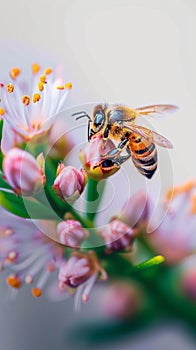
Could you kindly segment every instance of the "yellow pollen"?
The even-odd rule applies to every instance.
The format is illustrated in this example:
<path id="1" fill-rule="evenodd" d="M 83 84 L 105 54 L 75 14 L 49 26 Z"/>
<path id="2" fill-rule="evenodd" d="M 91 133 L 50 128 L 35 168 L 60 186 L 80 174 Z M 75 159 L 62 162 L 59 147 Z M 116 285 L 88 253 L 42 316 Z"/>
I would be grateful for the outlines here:
<path id="1" fill-rule="evenodd" d="M 39 64 L 35 63 L 33 64 L 32 65 L 32 70 L 33 74 L 37 74 L 39 72 L 40 68 Z"/>
<path id="2" fill-rule="evenodd" d="M 7 90 L 10 94 L 11 93 L 14 91 L 14 85 L 10 83 L 8 84 L 7 85 Z"/>
<path id="3" fill-rule="evenodd" d="M 196 185 L 196 181 L 195 180 L 191 180 L 189 181 L 184 185 L 181 187 L 182 192 L 188 192 L 192 190 Z"/>
<path id="4" fill-rule="evenodd" d="M 66 88 L 62 85 L 60 85 L 56 87 L 58 90 L 64 90 Z"/>
<path id="5" fill-rule="evenodd" d="M 0 108 L 0 116 L 2 116 L 6 113 L 5 112 L 4 108 Z"/>
<path id="6" fill-rule="evenodd" d="M 14 275 L 9 275 L 7 278 L 7 282 L 9 285 L 10 286 L 13 288 L 19 289 L 20 288 L 22 283 L 21 282 L 20 278 L 18 276 Z"/>
<path id="7" fill-rule="evenodd" d="M 65 88 L 69 90 L 73 89 L 72 88 L 72 83 L 71 82 L 67 82 L 65 85 Z"/>
<path id="8" fill-rule="evenodd" d="M 166 196 L 166 200 L 169 201 L 173 199 L 174 197 L 180 193 L 179 187 L 174 187 L 167 191 Z"/>
<path id="9" fill-rule="evenodd" d="M 21 72 L 19 68 L 17 67 L 13 67 L 15 68 L 12 68 L 10 72 L 10 76 L 12 79 L 16 79 L 17 77 L 20 73 Z"/>
<path id="10" fill-rule="evenodd" d="M 46 68 L 44 73 L 47 75 L 48 75 L 52 73 L 52 69 L 50 68 Z"/>
<path id="11" fill-rule="evenodd" d="M 196 195 L 194 194 L 191 199 L 191 212 L 190 210 L 191 214 L 196 214 Z"/>
<path id="12" fill-rule="evenodd" d="M 39 91 L 43 91 L 44 89 L 44 85 L 41 81 L 40 83 L 39 81 L 38 86 Z"/>
<path id="13" fill-rule="evenodd" d="M 33 96 L 33 103 L 34 103 L 38 102 L 41 98 L 40 94 L 39 93 L 35 93 Z"/>
<path id="14" fill-rule="evenodd" d="M 32 294 L 35 298 L 39 298 L 42 294 L 42 290 L 39 288 L 33 288 L 32 290 Z"/>
<path id="15" fill-rule="evenodd" d="M 27 106 L 28 104 L 29 106 L 30 101 L 30 97 L 28 95 L 24 95 L 22 98 L 22 103 Z"/>
<path id="16" fill-rule="evenodd" d="M 52 273 L 53 272 L 55 271 L 55 267 L 53 263 L 49 263 L 47 267 L 48 271 Z"/>
<path id="17" fill-rule="evenodd" d="M 40 82 L 45 83 L 46 83 L 46 76 L 45 75 L 41 75 L 40 78 Z"/>

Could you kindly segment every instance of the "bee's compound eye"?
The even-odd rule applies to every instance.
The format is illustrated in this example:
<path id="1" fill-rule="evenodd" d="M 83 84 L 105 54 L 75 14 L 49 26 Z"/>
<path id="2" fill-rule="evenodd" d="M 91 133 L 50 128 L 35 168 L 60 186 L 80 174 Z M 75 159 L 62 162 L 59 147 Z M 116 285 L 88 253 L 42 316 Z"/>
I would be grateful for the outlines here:
<path id="1" fill-rule="evenodd" d="M 102 168 L 107 168 L 111 167 L 115 164 L 111 159 L 107 159 L 103 161 L 102 164 Z"/>
<path id="2" fill-rule="evenodd" d="M 95 114 L 94 123 L 95 127 L 97 128 L 104 123 L 105 119 L 105 116 L 103 111 L 99 111 Z"/>

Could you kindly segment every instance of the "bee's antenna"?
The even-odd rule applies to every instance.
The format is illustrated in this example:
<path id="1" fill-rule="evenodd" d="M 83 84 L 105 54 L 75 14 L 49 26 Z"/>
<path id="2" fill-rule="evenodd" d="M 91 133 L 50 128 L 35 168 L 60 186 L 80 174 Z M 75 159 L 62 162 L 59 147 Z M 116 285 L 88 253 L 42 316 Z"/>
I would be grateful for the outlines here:
<path id="1" fill-rule="evenodd" d="M 76 120 L 86 117 L 90 120 L 88 121 L 91 121 L 91 119 L 89 115 L 84 111 L 80 111 L 80 112 L 73 113 L 72 116 L 80 115 L 76 118 Z"/>

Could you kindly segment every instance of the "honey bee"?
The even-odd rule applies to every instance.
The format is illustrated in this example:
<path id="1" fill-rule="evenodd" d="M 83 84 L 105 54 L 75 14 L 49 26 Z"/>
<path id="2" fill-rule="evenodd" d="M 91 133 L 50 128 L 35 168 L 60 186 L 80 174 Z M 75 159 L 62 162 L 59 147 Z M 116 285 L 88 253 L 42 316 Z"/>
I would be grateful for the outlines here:
<path id="1" fill-rule="evenodd" d="M 104 155 L 103 160 L 103 164 L 109 164 L 112 166 L 121 166 L 127 159 L 131 158 L 134 165 L 141 174 L 150 179 L 156 171 L 158 162 L 158 158 L 156 145 L 169 149 L 174 148 L 168 139 L 152 130 L 135 123 L 138 117 L 153 116 L 162 116 L 177 109 L 177 107 L 173 105 L 155 105 L 138 108 L 133 109 L 122 105 L 109 105 L 105 104 L 103 105 L 99 104 L 94 107 L 92 114 L 92 118 L 84 111 L 73 114 L 77 120 L 84 117 L 88 117 L 88 140 L 90 141 L 94 135 L 101 134 L 104 142 L 109 138 L 119 143 L 116 148 Z M 122 151 L 126 151 L 127 156 L 122 155 Z"/>

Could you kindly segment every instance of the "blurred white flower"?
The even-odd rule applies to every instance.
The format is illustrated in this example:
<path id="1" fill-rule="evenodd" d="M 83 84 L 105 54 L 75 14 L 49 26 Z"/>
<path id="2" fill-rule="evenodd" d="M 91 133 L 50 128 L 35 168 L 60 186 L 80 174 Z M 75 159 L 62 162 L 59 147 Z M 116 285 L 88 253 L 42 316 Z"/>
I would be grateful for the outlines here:
<path id="1" fill-rule="evenodd" d="M 165 264 L 176 264 L 186 257 L 194 252 L 196 248 L 196 237 L 195 233 L 196 229 L 196 181 L 190 181 L 184 185 L 176 187 L 167 192 L 166 201 L 160 210 L 160 216 L 157 216 L 156 221 L 150 223 L 153 232 L 145 236 L 152 245 L 157 253 L 165 256 Z M 156 230 L 153 230 L 153 226 L 155 226 Z"/>
<path id="2" fill-rule="evenodd" d="M 1 109 L 0 114 L 4 121 L 2 141 L 1 147 L 4 154 L 12 147 L 16 146 L 16 142 L 22 141 L 16 138 L 17 133 L 26 142 L 36 136 L 42 135 L 50 128 L 56 117 L 66 106 L 66 101 L 67 95 L 72 86 L 70 82 L 64 84 L 62 78 L 58 76 L 58 72 L 54 73 L 51 68 L 46 68 L 42 73 L 38 64 L 32 64 L 32 74 L 30 80 L 22 80 L 20 68 L 16 67 L 11 69 L 10 74 L 11 84 L 10 82 L 6 84 L 2 83 L 0 85 Z"/>
<path id="3" fill-rule="evenodd" d="M 57 232 L 59 239 L 60 243 L 70 247 L 79 247 L 80 245 L 89 235 L 88 231 L 84 229 L 79 221 L 73 220 L 67 220 L 60 222 L 57 226 Z"/>
<path id="4" fill-rule="evenodd" d="M 16 290 L 20 288 L 25 283 L 33 286 L 32 289 L 32 293 L 34 297 L 40 297 L 43 289 L 52 273 L 62 264 L 63 258 L 63 249 L 53 241 L 49 240 L 37 227 L 31 220 L 20 218 L 8 212 L 1 207 L 0 208 L 0 271 L 9 268 L 10 273 L 7 278 L 7 282 L 10 287 Z"/>

